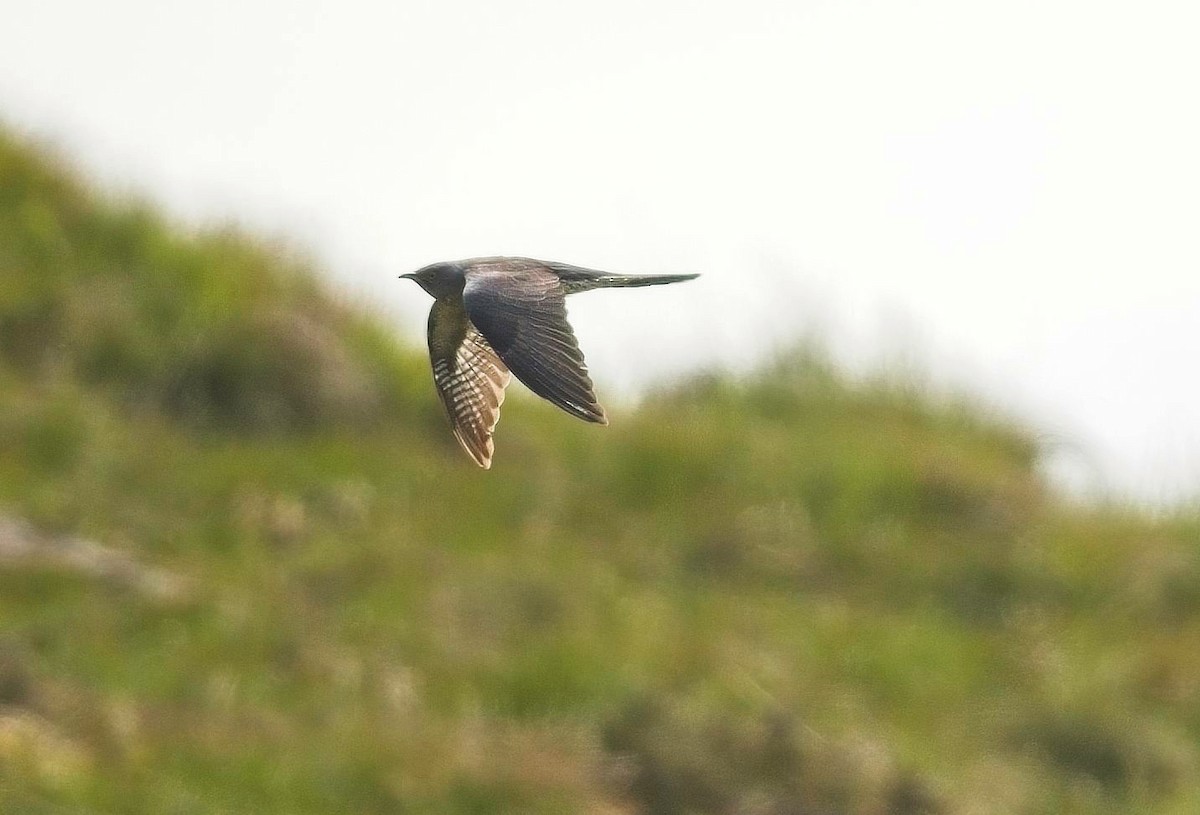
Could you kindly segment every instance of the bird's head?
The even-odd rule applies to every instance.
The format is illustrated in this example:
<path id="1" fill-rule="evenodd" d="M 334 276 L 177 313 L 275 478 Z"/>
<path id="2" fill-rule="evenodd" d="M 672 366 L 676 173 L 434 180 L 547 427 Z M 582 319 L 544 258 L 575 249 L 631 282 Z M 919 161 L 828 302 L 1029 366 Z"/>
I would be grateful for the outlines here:
<path id="1" fill-rule="evenodd" d="M 424 267 L 414 272 L 400 275 L 400 278 L 413 280 L 432 296 L 438 298 L 462 290 L 464 283 L 464 276 L 462 270 L 454 263 L 436 263 Z"/>

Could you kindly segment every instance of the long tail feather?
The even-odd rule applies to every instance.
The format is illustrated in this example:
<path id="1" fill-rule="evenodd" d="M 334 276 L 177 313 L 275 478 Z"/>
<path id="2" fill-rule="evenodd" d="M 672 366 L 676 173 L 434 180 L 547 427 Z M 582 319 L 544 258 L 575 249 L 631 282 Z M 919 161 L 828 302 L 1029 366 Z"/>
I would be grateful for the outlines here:
<path id="1" fill-rule="evenodd" d="M 699 274 L 686 274 L 640 275 L 618 275 L 614 274 L 602 276 L 595 281 L 598 287 L 639 287 L 666 284 L 691 280 L 697 278 Z"/>
<path id="2" fill-rule="evenodd" d="M 568 277 L 564 275 L 562 280 L 566 293 L 570 294 L 582 292 L 600 288 L 623 287 L 641 287 L 680 282 L 697 278 L 698 274 L 636 275 L 629 275 L 609 274 L 605 273 L 586 277 L 578 276 Z"/>

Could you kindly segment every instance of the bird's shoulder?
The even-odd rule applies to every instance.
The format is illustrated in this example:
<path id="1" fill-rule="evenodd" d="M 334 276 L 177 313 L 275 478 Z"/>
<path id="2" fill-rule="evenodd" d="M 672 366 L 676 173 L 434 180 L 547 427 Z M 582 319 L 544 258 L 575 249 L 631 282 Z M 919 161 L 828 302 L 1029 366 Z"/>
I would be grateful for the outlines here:
<path id="1" fill-rule="evenodd" d="M 465 269 L 465 286 L 463 294 L 469 311 L 477 303 L 488 303 L 496 306 L 501 302 L 508 304 L 561 298 L 564 293 L 560 276 L 545 262 L 530 258 L 517 257 L 475 258 Z"/>

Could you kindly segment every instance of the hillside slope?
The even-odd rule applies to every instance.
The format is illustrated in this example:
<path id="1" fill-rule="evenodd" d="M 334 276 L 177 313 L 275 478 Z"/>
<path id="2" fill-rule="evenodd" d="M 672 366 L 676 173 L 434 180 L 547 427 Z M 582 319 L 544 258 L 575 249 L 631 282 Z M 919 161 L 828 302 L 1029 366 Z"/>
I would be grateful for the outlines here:
<path id="1" fill-rule="evenodd" d="M 1039 479 L 1031 435 L 971 405 L 930 397 L 890 380 L 852 381 L 804 349 L 741 379 L 716 374 L 680 382 L 595 429 L 515 392 L 506 404 L 494 470 L 478 472 L 454 445 L 434 397 L 423 350 L 399 347 L 374 318 L 324 290 L 302 260 L 231 230 L 188 235 L 144 206 L 106 200 L 46 156 L 0 131 L 0 812 L 43 813 L 883 813 L 1200 812 L 1200 516 L 1158 518 L 1063 503 Z"/>

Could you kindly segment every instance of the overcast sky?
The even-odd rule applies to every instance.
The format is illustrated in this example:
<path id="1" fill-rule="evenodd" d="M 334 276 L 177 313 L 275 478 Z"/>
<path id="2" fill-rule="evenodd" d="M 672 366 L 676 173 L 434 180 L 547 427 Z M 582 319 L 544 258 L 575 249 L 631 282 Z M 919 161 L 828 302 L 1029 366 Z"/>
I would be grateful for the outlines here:
<path id="1" fill-rule="evenodd" d="M 1075 482 L 1150 499 L 1200 496 L 1200 92 L 1200 12 L 1194 2 L 765 2 L 562 2 L 424 2 L 257 0 L 180 4 L 151 0 L 0 2 L 0 119 L 57 144 L 107 184 L 156 199 L 187 220 L 236 219 L 312 250 L 345 287 L 379 305 L 408 338 L 422 337 L 426 296 L 394 276 L 437 259 L 521 253 L 620 271 L 701 271 L 701 281 L 659 290 L 601 292 L 572 299 L 571 312 L 601 393 L 632 395 L 645 381 L 709 363 L 745 364 L 792 338 L 818 333 L 855 364 L 912 360 L 1024 416 L 1077 453 L 1061 466 Z"/>

